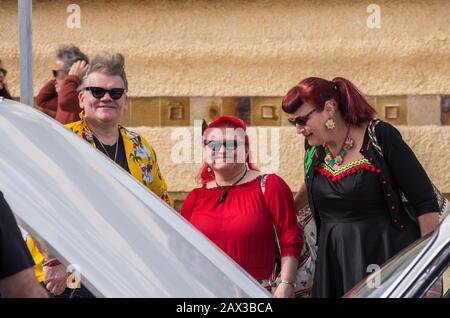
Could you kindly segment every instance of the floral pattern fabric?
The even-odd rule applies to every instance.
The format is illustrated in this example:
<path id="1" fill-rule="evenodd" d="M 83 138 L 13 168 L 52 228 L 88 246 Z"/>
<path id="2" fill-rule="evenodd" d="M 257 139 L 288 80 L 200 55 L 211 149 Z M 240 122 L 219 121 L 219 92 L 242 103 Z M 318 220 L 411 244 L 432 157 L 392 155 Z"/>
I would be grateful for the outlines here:
<path id="1" fill-rule="evenodd" d="M 119 125 L 119 130 L 124 143 L 127 162 L 130 172 L 136 179 L 142 183 L 149 189 L 170 205 L 173 206 L 172 201 L 168 194 L 166 182 L 161 174 L 157 161 L 156 154 L 153 148 L 148 143 L 144 137 L 125 128 Z M 66 125 L 66 127 L 73 131 L 73 132 L 87 141 L 96 149 L 92 131 L 91 131 L 85 118 L 84 118 L 79 121 Z"/>
<path id="2" fill-rule="evenodd" d="M 142 183 L 149 189 L 170 205 L 173 206 L 172 201 L 167 192 L 167 188 L 166 183 L 160 172 L 157 162 L 156 154 L 152 147 L 148 144 L 144 137 L 132 132 L 119 125 L 119 130 L 123 139 L 127 161 L 130 172 L 136 179 Z M 42 254 L 31 236 L 27 236 L 26 242 L 35 263 L 35 274 L 39 282 L 42 282 L 44 278 L 42 265 L 44 258 Z M 84 118 L 80 121 L 64 125 L 68 128 L 88 142 L 96 149 L 95 142 L 93 138 L 93 134 Z"/>

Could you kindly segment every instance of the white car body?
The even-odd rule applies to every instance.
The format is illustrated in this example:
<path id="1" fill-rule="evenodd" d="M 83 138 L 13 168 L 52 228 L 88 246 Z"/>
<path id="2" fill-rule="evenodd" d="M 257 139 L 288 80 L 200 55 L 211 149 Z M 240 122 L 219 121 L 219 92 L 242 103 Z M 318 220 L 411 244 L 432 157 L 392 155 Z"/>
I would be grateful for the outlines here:
<path id="1" fill-rule="evenodd" d="M 22 227 L 47 246 L 64 265 L 76 264 L 80 269 L 82 282 L 96 297 L 252 297 L 263 298 L 271 296 L 253 278 L 170 207 L 116 164 L 56 121 L 31 107 L 13 101 L 0 99 L 0 188 Z"/>

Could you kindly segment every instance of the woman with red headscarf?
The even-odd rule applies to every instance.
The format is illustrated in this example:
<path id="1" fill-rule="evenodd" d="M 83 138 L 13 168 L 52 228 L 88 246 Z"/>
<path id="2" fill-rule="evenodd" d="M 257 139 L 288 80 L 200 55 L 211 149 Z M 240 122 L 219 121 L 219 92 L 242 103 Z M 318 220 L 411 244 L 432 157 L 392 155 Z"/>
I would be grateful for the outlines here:
<path id="1" fill-rule="evenodd" d="M 288 185 L 277 174 L 262 175 L 249 161 L 249 142 L 244 121 L 230 116 L 222 116 L 210 123 L 203 134 L 203 156 L 204 164 L 196 180 L 203 186 L 193 190 L 186 199 L 181 210 L 182 215 L 265 287 L 269 287 L 268 283 L 274 269 L 277 249 L 275 235 L 278 237 L 281 254 L 281 279 L 274 293 L 274 297 L 293 297 L 299 253 L 302 245 L 301 236 L 297 225 L 292 193 Z"/>
<path id="2" fill-rule="evenodd" d="M 340 297 L 377 266 L 381 266 L 387 260 L 419 237 L 432 231 L 438 223 L 438 204 L 429 178 L 411 150 L 394 127 L 387 123 L 374 119 L 375 111 L 355 86 L 348 80 L 338 77 L 330 81 L 315 76 L 303 80 L 289 91 L 283 99 L 282 106 L 298 133 L 305 137 L 305 183 L 296 196 L 296 208 L 302 208 L 308 203 L 316 221 L 318 234 L 317 243 L 318 249 L 312 293 L 312 297 Z M 416 209 L 416 217 L 409 217 L 402 203 L 402 192 Z"/>

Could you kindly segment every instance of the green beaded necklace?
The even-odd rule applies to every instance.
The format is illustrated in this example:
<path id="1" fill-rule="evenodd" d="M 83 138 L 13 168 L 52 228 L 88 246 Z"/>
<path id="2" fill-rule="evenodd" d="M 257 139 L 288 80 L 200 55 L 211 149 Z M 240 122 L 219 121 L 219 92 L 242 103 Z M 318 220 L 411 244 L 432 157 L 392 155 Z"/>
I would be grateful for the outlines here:
<path id="1" fill-rule="evenodd" d="M 338 155 L 335 156 L 331 151 L 326 143 L 324 144 L 325 148 L 325 153 L 326 155 L 324 160 L 326 164 L 330 166 L 332 168 L 336 165 L 340 166 L 343 162 L 344 158 L 346 154 L 349 149 L 353 148 L 354 144 L 354 140 L 349 137 L 348 137 L 350 130 L 350 126 L 348 126 L 346 136 L 338 154 Z"/>

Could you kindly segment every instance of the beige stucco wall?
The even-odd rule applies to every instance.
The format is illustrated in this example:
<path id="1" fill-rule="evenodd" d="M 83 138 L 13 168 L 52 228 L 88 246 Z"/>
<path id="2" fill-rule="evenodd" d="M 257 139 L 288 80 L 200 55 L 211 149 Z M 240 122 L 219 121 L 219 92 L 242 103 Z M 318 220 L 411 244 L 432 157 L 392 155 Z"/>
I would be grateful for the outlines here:
<path id="1" fill-rule="evenodd" d="M 314 75 L 330 78 L 338 75 L 350 78 L 368 95 L 401 95 L 450 94 L 450 0 L 397 1 L 376 0 L 381 9 L 381 29 L 369 29 L 365 23 L 368 17 L 367 6 L 373 1 L 310 1 L 304 0 L 204 1 L 137 1 L 62 1 L 34 0 L 33 5 L 34 94 L 50 75 L 50 69 L 56 47 L 62 43 L 75 43 L 90 55 L 103 50 L 122 52 L 126 58 L 131 96 L 281 96 L 287 89 L 304 77 Z M 450 173 L 447 165 L 450 157 L 450 127 L 405 127 L 401 130 L 436 184 L 445 192 L 450 193 Z M 0 57 L 9 71 L 8 82 L 13 95 L 19 94 L 17 0 L 2 0 L 0 7 Z M 171 191 L 189 191 L 192 186 L 191 181 L 200 165 L 176 164 L 168 160 L 174 141 L 168 142 L 170 128 L 138 128 L 156 148 Z M 292 129 L 280 128 L 280 167 L 278 173 L 285 178 L 294 190 L 298 187 L 302 178 L 302 141 Z M 68 5 L 75 2 L 81 9 L 81 29 L 68 29 L 65 22 L 70 15 L 66 10 Z M 438 122 L 439 111 L 437 103 L 436 117 Z"/>
<path id="2" fill-rule="evenodd" d="M 49 76 L 49 70 L 55 48 L 61 43 L 74 42 L 89 54 L 104 50 L 120 51 L 125 54 L 130 82 L 130 96 L 234 96 L 245 95 L 280 96 L 292 85 L 307 76 L 316 75 L 328 78 L 339 75 L 352 79 L 366 93 L 372 95 L 395 94 L 441 94 L 450 92 L 450 40 L 449 36 L 450 14 L 450 2 L 445 0 L 399 1 L 375 0 L 381 9 L 381 29 L 369 29 L 366 24 L 368 16 L 367 7 L 372 1 L 309 1 L 305 0 L 205 1 L 136 1 L 33 1 L 33 45 L 35 92 Z M 18 34 L 17 1 L 2 0 L 0 7 L 0 56 L 10 71 L 9 82 L 13 94 L 18 95 Z M 67 7 L 72 2 L 81 7 L 81 29 L 66 28 Z"/>
<path id="3" fill-rule="evenodd" d="M 448 163 L 450 159 L 450 152 L 444 149 L 450 149 L 450 127 L 428 126 L 418 126 L 414 127 L 398 126 L 403 137 L 413 150 L 427 172 L 430 178 L 443 193 L 450 193 L 450 179 L 448 175 Z M 167 180 L 170 191 L 190 191 L 195 185 L 193 180 L 200 167 L 200 164 L 190 163 L 177 164 L 172 161 L 172 152 L 181 139 L 177 135 L 176 128 L 157 128 L 135 127 L 133 130 L 144 135 L 156 150 L 160 167 Z M 296 134 L 294 128 L 284 127 L 268 128 L 279 130 L 279 167 L 276 172 L 285 179 L 293 191 L 297 191 L 303 179 L 303 161 L 304 149 L 303 138 Z M 183 128 L 185 136 L 190 135 L 194 139 L 194 128 Z M 191 143 L 191 156 L 194 160 L 194 145 Z M 277 157 L 268 149 L 269 157 Z M 261 132 L 256 134 L 261 137 Z M 257 159 L 261 154 L 257 153 Z M 264 163 L 259 166 L 266 166 Z"/>

